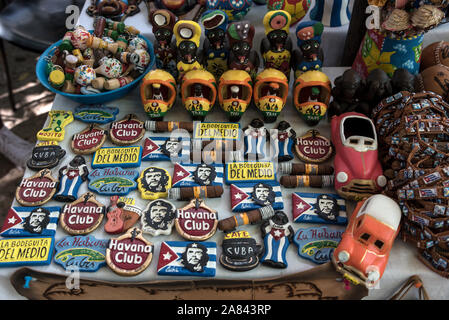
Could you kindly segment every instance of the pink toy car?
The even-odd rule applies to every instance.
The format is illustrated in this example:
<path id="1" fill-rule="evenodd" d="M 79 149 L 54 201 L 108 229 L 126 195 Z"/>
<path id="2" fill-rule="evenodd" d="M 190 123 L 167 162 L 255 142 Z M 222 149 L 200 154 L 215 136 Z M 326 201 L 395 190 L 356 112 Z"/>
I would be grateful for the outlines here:
<path id="1" fill-rule="evenodd" d="M 399 227 L 401 218 L 401 211 L 399 205 L 389 197 L 378 194 L 358 203 L 352 214 L 348 225 L 339 244 L 333 253 L 332 260 L 338 272 L 342 273 L 344 277 L 355 284 L 363 284 L 369 288 L 375 286 L 382 276 L 386 267 L 391 249 L 394 241 L 399 231 Z"/>
<path id="2" fill-rule="evenodd" d="M 362 114 L 353 112 L 349 112 L 338 116 L 334 116 L 331 121 L 331 125 L 332 141 L 335 147 L 336 153 L 334 161 L 335 176 L 334 183 L 335 188 L 341 197 L 351 200 L 358 201 L 377 193 L 386 185 L 387 180 L 383 173 L 378 157 L 378 147 L 377 136 L 374 124 L 368 117 Z"/>

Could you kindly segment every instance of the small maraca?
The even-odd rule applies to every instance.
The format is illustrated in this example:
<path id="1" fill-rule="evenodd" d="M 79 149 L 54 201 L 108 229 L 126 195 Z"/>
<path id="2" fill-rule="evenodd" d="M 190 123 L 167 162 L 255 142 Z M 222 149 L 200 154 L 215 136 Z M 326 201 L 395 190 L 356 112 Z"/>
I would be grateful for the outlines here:
<path id="1" fill-rule="evenodd" d="M 148 52 L 144 49 L 136 49 L 131 55 L 131 62 L 134 66 L 136 70 L 137 70 L 141 73 L 143 73 L 150 62 L 150 56 Z"/>
<path id="2" fill-rule="evenodd" d="M 93 36 L 82 26 L 77 26 L 73 32 L 71 34 L 71 42 L 75 49 L 76 48 L 81 50 L 85 50 L 88 46 L 89 48 L 90 38 Z"/>
<path id="3" fill-rule="evenodd" d="M 81 86 L 85 86 L 90 85 L 92 81 L 96 78 L 96 71 L 91 67 L 87 65 L 80 65 L 75 69 L 74 78 L 75 82 Z"/>
<path id="4" fill-rule="evenodd" d="M 120 61 L 114 58 L 107 58 L 102 61 L 102 62 L 99 67 L 95 69 L 95 72 L 108 78 L 111 79 L 120 77 L 123 71 L 123 67 Z"/>
<path id="5" fill-rule="evenodd" d="M 133 52 L 139 49 L 148 50 L 148 46 L 145 40 L 139 37 L 134 37 L 129 41 L 128 50 L 129 52 Z"/>

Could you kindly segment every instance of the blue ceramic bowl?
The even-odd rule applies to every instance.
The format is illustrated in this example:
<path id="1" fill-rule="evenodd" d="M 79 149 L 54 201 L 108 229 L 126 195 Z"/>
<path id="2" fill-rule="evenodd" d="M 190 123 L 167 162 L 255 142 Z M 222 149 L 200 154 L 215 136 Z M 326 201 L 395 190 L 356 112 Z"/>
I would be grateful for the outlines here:
<path id="1" fill-rule="evenodd" d="M 102 92 L 97 94 L 91 94 L 87 95 L 81 94 L 72 94 L 63 92 L 51 86 L 48 80 L 48 76 L 46 73 L 47 62 L 46 58 L 51 57 L 54 51 L 63 40 L 59 41 L 50 46 L 40 57 L 36 65 L 36 73 L 39 80 L 47 89 L 57 94 L 59 94 L 70 99 L 78 102 L 82 104 L 98 104 L 121 98 L 127 94 L 139 84 L 142 79 L 153 67 L 155 63 L 155 57 L 152 43 L 146 38 L 140 35 L 137 35 L 145 40 L 148 46 L 148 52 L 150 55 L 150 62 L 144 73 L 143 73 L 133 81 L 125 86 L 114 90 Z"/>

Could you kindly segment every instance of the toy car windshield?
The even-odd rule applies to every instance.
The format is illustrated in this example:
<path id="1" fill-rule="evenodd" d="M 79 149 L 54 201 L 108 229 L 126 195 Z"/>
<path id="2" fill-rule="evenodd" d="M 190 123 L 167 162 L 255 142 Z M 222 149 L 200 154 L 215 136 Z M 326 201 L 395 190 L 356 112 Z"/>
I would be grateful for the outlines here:
<path id="1" fill-rule="evenodd" d="M 368 118 L 357 116 L 349 116 L 344 118 L 342 122 L 340 127 L 342 140 L 343 145 L 351 147 L 360 152 L 364 152 L 377 149 L 377 138 L 375 130 L 374 125 Z"/>

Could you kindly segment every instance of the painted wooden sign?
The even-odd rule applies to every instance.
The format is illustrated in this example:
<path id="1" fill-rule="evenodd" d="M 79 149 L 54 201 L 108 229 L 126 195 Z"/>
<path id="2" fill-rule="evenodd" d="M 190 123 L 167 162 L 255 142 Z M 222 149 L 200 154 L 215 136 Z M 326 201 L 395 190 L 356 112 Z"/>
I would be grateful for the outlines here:
<path id="1" fill-rule="evenodd" d="M 53 255 L 54 239 L 53 237 L 35 237 L 31 238 L 20 238 L 0 239 L 0 267 L 9 267 L 26 266 L 30 265 L 34 266 L 41 265 L 46 265 L 50 264 Z"/>
<path id="2" fill-rule="evenodd" d="M 205 205 L 204 201 L 201 199 L 193 199 L 188 205 L 177 210 L 177 216 L 175 220 L 175 225 L 176 229 L 181 236 L 186 239 L 196 241 L 203 241 L 208 239 L 215 234 L 218 223 L 218 212 Z"/>
<path id="3" fill-rule="evenodd" d="M 105 142 L 107 137 L 107 131 L 96 125 L 92 124 L 87 127 L 79 133 L 74 135 L 71 142 L 71 148 L 74 153 L 84 155 L 91 154 L 101 148 Z"/>
<path id="4" fill-rule="evenodd" d="M 216 122 L 218 123 L 208 122 L 197 122 L 194 124 L 193 139 L 210 140 L 240 140 L 241 135 L 240 130 L 240 123 L 224 123 Z"/>
<path id="5" fill-rule="evenodd" d="M 331 261 L 333 252 L 340 242 L 344 230 L 331 229 L 327 227 L 314 227 L 305 229 L 301 228 L 296 233 L 293 240 L 298 247 L 298 254 L 299 256 L 310 260 L 318 264 L 322 264 Z"/>
<path id="6" fill-rule="evenodd" d="M 63 141 L 65 136 L 65 127 L 74 120 L 73 115 L 71 111 L 51 110 L 48 115 L 50 117 L 50 121 L 48 125 L 37 133 L 36 136 L 38 140 L 47 141 Z"/>
<path id="7" fill-rule="evenodd" d="M 127 147 L 103 147 L 96 151 L 93 157 L 92 164 L 92 168 L 97 168 L 112 167 L 116 166 L 124 168 L 129 167 L 139 167 L 141 162 L 142 147 L 138 146 L 129 146 Z"/>
<path id="8" fill-rule="evenodd" d="M 47 202 L 52 198 L 56 191 L 58 184 L 58 180 L 53 177 L 49 169 L 43 169 L 34 175 L 30 177 L 23 179 L 20 184 L 17 188 L 15 194 L 16 199 L 21 205 L 26 206 L 39 206 Z"/>
<path id="9" fill-rule="evenodd" d="M 106 106 L 99 104 L 95 104 L 93 105 L 81 105 L 75 108 L 74 115 L 74 119 L 87 123 L 92 123 L 105 124 L 116 120 L 116 116 L 119 112 L 119 109 L 116 107 Z"/>
<path id="10" fill-rule="evenodd" d="M 225 180 L 227 184 L 235 183 L 248 182 L 259 182 L 276 181 L 276 173 L 273 162 L 234 162 L 232 163 L 226 163 L 226 171 Z"/>
<path id="11" fill-rule="evenodd" d="M 121 145 L 131 145 L 136 143 L 144 137 L 145 131 L 145 123 L 139 120 L 135 114 L 129 114 L 119 121 L 114 122 L 110 124 L 110 132 L 109 132 L 111 140 L 114 144 Z"/>
<path id="12" fill-rule="evenodd" d="M 137 184 L 136 179 L 139 175 L 139 171 L 128 168 L 113 167 L 109 168 L 101 168 L 95 169 L 89 173 L 88 177 L 89 181 L 88 188 L 92 191 L 96 192 L 102 195 L 126 195 L 132 190 L 137 189 Z"/>

